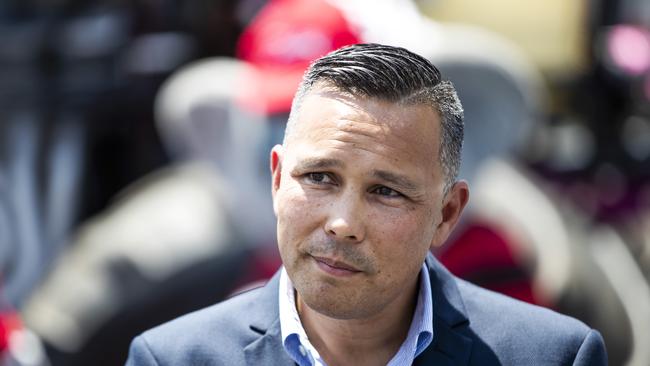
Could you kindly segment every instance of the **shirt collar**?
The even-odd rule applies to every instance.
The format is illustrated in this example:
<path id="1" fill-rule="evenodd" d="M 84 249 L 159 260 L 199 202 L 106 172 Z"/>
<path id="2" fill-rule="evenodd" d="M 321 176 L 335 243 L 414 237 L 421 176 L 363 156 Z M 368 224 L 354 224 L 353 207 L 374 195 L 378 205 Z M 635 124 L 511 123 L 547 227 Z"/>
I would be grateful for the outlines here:
<path id="1" fill-rule="evenodd" d="M 295 293 L 293 285 L 284 267 L 282 266 L 279 284 L 279 313 L 282 341 L 285 350 L 296 363 L 301 366 L 317 366 L 325 364 L 315 348 L 311 345 L 303 328 L 295 304 Z M 418 297 L 411 324 L 406 338 L 398 351 L 387 366 L 411 364 L 416 357 L 429 346 L 433 338 L 433 305 L 431 285 L 427 265 L 423 264 L 420 274 Z"/>
<path id="2" fill-rule="evenodd" d="M 279 310 L 281 333 L 284 349 L 295 362 L 300 366 L 319 366 L 325 364 L 315 348 L 311 344 L 302 326 L 298 312 L 295 305 L 295 293 L 293 285 L 284 267 L 282 267 L 279 282 Z"/>
<path id="3" fill-rule="evenodd" d="M 408 332 L 407 337 L 396 354 L 387 366 L 408 364 L 412 364 L 414 359 L 429 346 L 433 338 L 433 300 L 429 272 L 426 264 L 423 264 L 420 275 L 419 293 L 412 321 Z"/>

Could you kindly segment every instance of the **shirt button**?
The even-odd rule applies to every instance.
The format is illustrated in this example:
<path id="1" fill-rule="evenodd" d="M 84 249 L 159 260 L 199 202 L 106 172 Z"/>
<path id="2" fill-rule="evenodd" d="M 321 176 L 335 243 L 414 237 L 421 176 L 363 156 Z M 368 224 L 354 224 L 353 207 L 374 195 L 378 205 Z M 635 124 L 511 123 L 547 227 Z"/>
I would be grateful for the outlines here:
<path id="1" fill-rule="evenodd" d="M 301 354 L 303 357 L 306 356 L 307 352 L 304 346 L 302 345 L 300 345 L 299 348 L 299 350 Z"/>

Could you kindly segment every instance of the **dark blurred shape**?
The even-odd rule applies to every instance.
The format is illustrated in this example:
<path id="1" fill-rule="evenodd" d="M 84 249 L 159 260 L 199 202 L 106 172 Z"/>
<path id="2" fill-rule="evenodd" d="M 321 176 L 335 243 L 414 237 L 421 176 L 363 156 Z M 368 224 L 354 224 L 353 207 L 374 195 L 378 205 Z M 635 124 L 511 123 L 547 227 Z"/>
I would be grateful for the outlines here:
<path id="1" fill-rule="evenodd" d="M 236 15 L 236 1 L 223 0 L 208 2 L 79 1 L 63 0 L 54 2 L 32 1 L 3 1 L 0 5 L 0 102 L 0 297 L 10 308 L 24 311 L 41 282 L 66 277 L 57 274 L 60 265 L 81 243 L 72 233 L 79 222 L 103 210 L 115 194 L 136 179 L 167 162 L 168 158 L 160 145 L 153 121 L 153 103 L 155 93 L 165 78 L 182 65 L 201 55 L 234 54 L 236 40 L 243 25 Z M 130 339 L 135 333 L 154 324 L 151 318 L 144 319 L 138 328 L 136 320 L 121 323 L 117 314 L 113 323 L 116 327 L 93 333 L 87 349 L 72 355 L 48 342 L 48 351 L 57 365 L 86 359 L 80 364 L 93 364 L 104 351 L 108 364 L 122 363 Z M 129 265 L 116 264 L 97 267 L 98 271 L 106 270 L 104 280 L 115 281 L 112 290 L 128 284 L 127 278 L 133 278 L 133 284 L 146 284 Z M 206 304 L 187 305 L 199 300 L 192 296 L 186 300 L 170 302 L 169 306 L 160 306 L 161 312 L 167 314 L 161 321 Z M 75 297 L 84 292 L 83 274 L 63 284 L 62 288 L 77 291 Z M 101 317 L 102 307 L 111 306 L 111 301 L 97 306 L 85 326 L 92 328 Z M 15 346 L 23 350 L 13 355 L 20 364 L 29 364 L 29 348 Z M 197 263 L 196 272 L 201 272 L 200 277 L 210 278 L 211 264 Z M 221 293 L 217 288 L 211 293 L 201 288 L 200 293 L 216 294 L 208 303 L 221 299 L 230 289 L 230 283 Z M 38 339 L 27 329 L 17 333 L 16 339 Z M 73 302 L 71 311 L 85 300 L 92 303 L 93 296 Z M 181 286 L 172 291 L 182 294 L 193 291 Z M 249 1 L 251 10 L 261 6 L 260 1 Z M 108 235 L 101 249 L 113 245 Z M 191 283 L 193 274 L 179 275 Z M 58 318 L 54 316 L 46 321 L 51 327 Z M 134 329 L 124 337 L 120 325 L 126 331 Z M 227 265 L 219 264 L 216 268 L 228 269 Z M 99 284 L 96 291 L 108 288 Z"/>

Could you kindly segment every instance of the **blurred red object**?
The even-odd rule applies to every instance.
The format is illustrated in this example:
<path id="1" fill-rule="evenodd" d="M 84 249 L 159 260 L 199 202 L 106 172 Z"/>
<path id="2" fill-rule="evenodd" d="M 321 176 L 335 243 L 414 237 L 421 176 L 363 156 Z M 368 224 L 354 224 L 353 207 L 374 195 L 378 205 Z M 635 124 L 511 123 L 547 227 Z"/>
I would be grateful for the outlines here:
<path id="1" fill-rule="evenodd" d="M 237 47 L 237 57 L 252 64 L 254 70 L 242 80 L 243 89 L 240 102 L 245 106 L 254 110 L 270 114 L 286 112 L 290 110 L 292 100 L 304 72 L 312 61 L 338 48 L 360 42 L 360 37 L 344 17 L 341 11 L 323 0 L 270 0 L 241 35 Z"/>
<path id="2" fill-rule="evenodd" d="M 472 223 L 463 229 L 458 236 L 443 249 L 436 257 L 455 275 L 486 288 L 518 299 L 533 304 L 549 306 L 534 296 L 532 277 L 532 264 L 524 263 L 513 254 L 512 245 L 506 237 L 488 225 L 484 225 L 480 223 Z"/>
<path id="3" fill-rule="evenodd" d="M 0 312 L 0 354 L 4 355 L 9 347 L 9 343 L 10 337 L 12 332 L 22 329 L 23 325 L 17 312 L 4 310 Z"/>

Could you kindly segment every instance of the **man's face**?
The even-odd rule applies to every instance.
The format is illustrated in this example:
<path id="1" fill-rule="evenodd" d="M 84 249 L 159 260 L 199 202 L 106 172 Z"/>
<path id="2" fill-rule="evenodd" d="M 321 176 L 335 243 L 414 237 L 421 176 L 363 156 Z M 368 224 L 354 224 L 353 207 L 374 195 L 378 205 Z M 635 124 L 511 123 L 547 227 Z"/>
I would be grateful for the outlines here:
<path id="1" fill-rule="evenodd" d="M 334 91 L 317 88 L 305 96 L 293 130 L 284 147 L 277 145 L 271 153 L 274 205 L 277 221 L 279 250 L 286 269 L 301 299 L 311 308 L 324 315 L 341 319 L 366 318 L 379 313 L 391 303 L 412 295 L 422 263 L 430 247 L 442 243 L 448 232 L 443 213 L 443 178 L 438 156 L 440 129 L 439 115 L 431 107 L 420 105 L 406 106 L 373 99 L 358 99 Z"/>

